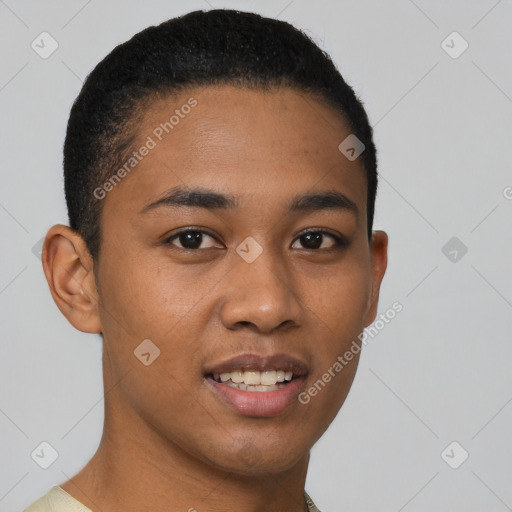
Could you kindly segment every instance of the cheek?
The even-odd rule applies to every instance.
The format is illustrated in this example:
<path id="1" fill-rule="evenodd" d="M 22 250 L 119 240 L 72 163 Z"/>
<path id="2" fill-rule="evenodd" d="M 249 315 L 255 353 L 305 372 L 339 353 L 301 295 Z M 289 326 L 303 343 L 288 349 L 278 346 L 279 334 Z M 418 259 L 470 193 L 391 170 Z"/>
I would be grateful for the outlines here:
<path id="1" fill-rule="evenodd" d="M 117 373 L 122 373 L 127 368 L 139 369 L 140 362 L 133 353 L 143 341 L 149 339 L 160 350 L 157 366 L 162 367 L 164 373 L 158 377 L 172 386 L 172 376 L 178 376 L 183 386 L 196 385 L 200 376 L 191 370 L 197 367 L 201 355 L 200 344 L 204 336 L 204 329 L 211 316 L 208 299 L 220 277 L 210 276 L 206 270 L 201 273 L 193 270 L 192 265 L 179 271 L 163 258 L 138 257 L 136 251 L 131 256 L 127 251 L 116 258 L 110 258 L 102 267 L 100 282 L 100 296 L 103 306 L 101 311 L 103 332 L 112 362 L 117 368 Z"/>
<path id="2" fill-rule="evenodd" d="M 346 398 L 352 384 L 357 368 L 361 349 L 358 337 L 364 328 L 364 315 L 367 309 L 371 290 L 371 276 L 363 262 L 336 269 L 336 273 L 309 284 L 315 292 L 309 294 L 310 320 L 315 326 L 317 344 L 313 353 L 315 371 L 310 380 L 310 386 L 306 391 L 307 395 L 303 399 L 310 401 L 310 405 L 324 422 L 331 422 Z"/>
<path id="3" fill-rule="evenodd" d="M 364 326 L 364 315 L 368 307 L 371 291 L 371 277 L 367 268 L 362 264 L 347 265 L 330 274 L 309 283 L 308 302 L 313 313 L 317 314 L 317 322 L 324 323 L 326 328 L 340 340 L 344 340 L 348 337 L 359 334 Z"/>
<path id="4" fill-rule="evenodd" d="M 102 320 L 104 343 L 113 376 L 123 397 L 134 409 L 154 422 L 161 422 L 169 428 L 180 423 L 171 413 L 167 414 L 161 411 L 186 410 L 201 417 L 199 405 L 191 397 L 200 380 L 199 374 L 191 370 L 197 367 L 196 357 L 199 352 L 194 344 L 200 338 L 194 334 L 200 330 L 200 322 L 191 322 L 190 318 L 198 318 L 193 298 L 197 303 L 197 290 L 175 279 L 171 281 L 161 262 L 157 266 L 150 258 L 142 259 L 127 253 L 111 259 L 103 265 L 100 281 L 102 308 Z"/>
<path id="5" fill-rule="evenodd" d="M 144 257 L 138 257 L 136 252 L 131 254 L 127 251 L 116 258 L 111 258 L 102 265 L 100 288 L 100 295 L 105 310 L 104 317 L 105 328 L 113 328 L 112 324 L 121 324 L 136 337 L 151 338 L 151 336 L 160 337 L 170 330 L 192 310 L 197 299 L 197 285 L 192 287 L 177 273 L 172 273 L 166 269 L 166 260 Z"/>

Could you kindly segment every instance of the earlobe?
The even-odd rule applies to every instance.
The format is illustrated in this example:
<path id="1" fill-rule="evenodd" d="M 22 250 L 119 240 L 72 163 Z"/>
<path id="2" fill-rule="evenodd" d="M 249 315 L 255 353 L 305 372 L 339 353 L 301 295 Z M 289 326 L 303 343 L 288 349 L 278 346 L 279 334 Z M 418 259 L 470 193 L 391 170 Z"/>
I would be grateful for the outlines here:
<path id="1" fill-rule="evenodd" d="M 92 258 L 81 236 L 66 225 L 55 225 L 47 232 L 42 252 L 42 260 L 43 268 L 53 299 L 60 310 L 72 325 L 80 331 L 91 333 L 101 333 L 101 325 L 98 310 L 98 296 L 94 279 Z"/>
<path id="2" fill-rule="evenodd" d="M 369 308 L 365 317 L 364 323 L 365 327 L 369 326 L 375 319 L 377 314 L 379 295 L 381 283 L 387 268 L 387 260 L 388 238 L 387 234 L 383 231 L 374 231 L 372 235 L 371 246 L 371 261 L 372 283 L 372 289 L 370 299 Z"/>

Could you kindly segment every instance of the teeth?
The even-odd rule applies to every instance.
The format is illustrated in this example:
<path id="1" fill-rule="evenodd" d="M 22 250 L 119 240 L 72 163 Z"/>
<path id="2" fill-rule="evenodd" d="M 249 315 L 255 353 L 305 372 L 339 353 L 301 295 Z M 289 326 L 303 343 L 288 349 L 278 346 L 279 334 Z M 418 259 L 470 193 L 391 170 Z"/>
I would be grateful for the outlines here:
<path id="1" fill-rule="evenodd" d="M 244 375 L 242 372 L 238 371 L 234 372 L 231 372 L 230 377 L 233 382 L 239 384 L 244 382 Z"/>
<path id="2" fill-rule="evenodd" d="M 245 391 L 254 392 L 265 392 L 277 390 L 282 388 L 285 384 L 269 385 L 248 385 L 243 383 L 239 384 L 236 384 L 231 381 L 227 381 L 225 384 L 231 387 Z"/>
<path id="3" fill-rule="evenodd" d="M 237 388 L 250 391 L 256 391 L 269 390 L 268 387 L 274 387 L 279 383 L 283 383 L 287 381 L 291 381 L 293 377 L 293 371 L 274 370 L 264 371 L 263 372 L 251 370 L 249 371 L 237 371 L 221 373 L 222 374 L 215 373 L 213 376 L 216 381 L 229 384 L 236 384 Z"/>
<path id="4" fill-rule="evenodd" d="M 245 372 L 244 373 L 244 380 L 245 384 L 250 385 L 260 385 L 261 383 L 261 372 L 255 371 L 247 371 Z"/>
<path id="5" fill-rule="evenodd" d="M 263 371 L 261 375 L 261 384 L 266 385 L 275 385 L 277 381 L 277 372 L 275 371 Z"/>

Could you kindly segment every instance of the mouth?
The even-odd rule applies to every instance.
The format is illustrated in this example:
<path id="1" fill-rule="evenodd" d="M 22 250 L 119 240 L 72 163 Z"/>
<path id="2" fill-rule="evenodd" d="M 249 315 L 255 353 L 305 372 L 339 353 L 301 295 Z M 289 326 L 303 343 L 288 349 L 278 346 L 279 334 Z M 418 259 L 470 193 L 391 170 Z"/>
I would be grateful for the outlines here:
<path id="1" fill-rule="evenodd" d="M 218 399 L 230 408 L 241 415 L 267 417 L 281 414 L 296 401 L 308 372 L 307 365 L 298 359 L 284 355 L 264 357 L 253 354 L 246 354 L 231 359 L 208 369 L 205 374 L 205 381 Z"/>
<path id="2" fill-rule="evenodd" d="M 238 370 L 236 371 L 221 373 L 214 373 L 213 378 L 216 382 L 225 384 L 236 389 L 251 392 L 266 392 L 273 391 L 284 388 L 288 383 L 292 381 L 294 376 L 292 371 L 278 370 L 268 370 L 264 371 L 248 370 Z"/>

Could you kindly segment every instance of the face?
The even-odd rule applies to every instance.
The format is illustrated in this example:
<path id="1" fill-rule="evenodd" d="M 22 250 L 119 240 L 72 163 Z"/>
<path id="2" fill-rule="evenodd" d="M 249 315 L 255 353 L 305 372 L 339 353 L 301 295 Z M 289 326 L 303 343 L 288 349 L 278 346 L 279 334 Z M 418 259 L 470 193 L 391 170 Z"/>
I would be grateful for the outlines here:
<path id="1" fill-rule="evenodd" d="M 137 163 L 103 197 L 101 252 L 97 267 L 99 314 L 109 372 L 119 388 L 115 397 L 184 454 L 220 468 L 242 474 L 285 470 L 300 462 L 337 414 L 346 397 L 356 372 L 358 354 L 339 372 L 331 368 L 375 317 L 379 286 L 385 269 L 385 233 L 377 232 L 372 243 L 367 240 L 366 180 L 360 159 L 349 161 L 337 147 L 351 132 L 346 123 L 328 107 L 310 97 L 286 88 L 263 92 L 225 86 L 190 89 L 183 96 L 154 100 L 138 130 L 138 145 Z M 330 370 L 331 377 L 312 397 L 307 391 Z M 167 131 L 161 127 L 179 110 Z M 146 352 L 144 365 L 134 353 Z"/>

